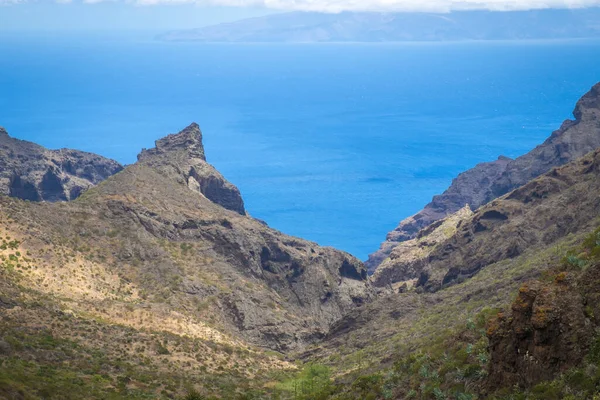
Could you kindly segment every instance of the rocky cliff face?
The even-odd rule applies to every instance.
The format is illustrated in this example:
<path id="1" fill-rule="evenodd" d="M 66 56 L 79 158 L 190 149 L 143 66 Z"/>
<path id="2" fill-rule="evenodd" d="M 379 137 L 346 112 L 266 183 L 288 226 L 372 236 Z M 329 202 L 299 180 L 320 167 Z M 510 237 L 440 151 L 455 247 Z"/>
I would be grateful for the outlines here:
<path id="1" fill-rule="evenodd" d="M 10 202 L 20 226 L 33 234 L 27 245 L 33 248 L 48 248 L 49 243 L 70 243 L 75 254 L 82 248 L 112 274 L 118 274 L 120 286 L 133 288 L 123 297 L 138 307 L 159 308 L 165 313 L 183 315 L 199 324 L 211 323 L 221 334 L 240 338 L 250 343 L 279 350 L 299 348 L 325 335 L 329 327 L 349 311 L 370 301 L 372 293 L 365 269 L 361 262 L 348 254 L 285 235 L 246 215 L 238 188 L 225 180 L 205 159 L 201 133 L 196 123 L 180 132 L 157 141 L 155 149 L 143 150 L 137 162 L 88 191 L 75 202 L 56 204 L 30 204 L 22 202 Z M 70 296 L 70 282 L 63 280 L 60 285 L 39 286 L 34 280 L 28 283 L 39 290 Z M 89 277 L 89 297 L 100 283 Z M 25 228 L 28 221 L 36 221 L 33 228 Z M 50 266 L 60 261 L 52 259 L 45 263 Z M 80 288 L 80 283 L 72 282 L 73 286 Z"/>
<path id="2" fill-rule="evenodd" d="M 0 193 L 9 196 L 32 201 L 65 201 L 72 200 L 80 196 L 82 192 L 120 171 L 123 167 L 119 163 L 94 154 L 69 149 L 49 150 L 33 143 L 11 138 L 4 129 L 0 127 Z"/>
<path id="3" fill-rule="evenodd" d="M 508 194 L 481 207 L 469 218 L 465 220 L 459 225 L 455 234 L 438 247 L 429 255 L 427 265 L 422 271 L 417 285 L 429 291 L 435 291 L 447 286 L 461 282 L 477 273 L 483 268 L 494 263 L 519 256 L 531 248 L 543 248 L 571 233 L 582 232 L 593 227 L 594 219 L 600 212 L 600 202 L 597 193 L 600 188 L 600 150 L 596 150 L 572 163 L 556 168 Z"/>
<path id="4" fill-rule="evenodd" d="M 488 322 L 487 331 L 491 361 L 489 367 L 489 375 L 486 382 L 488 390 L 493 391 L 501 388 L 519 386 L 525 388 L 531 387 L 542 381 L 551 381 L 562 373 L 568 375 L 568 370 L 574 367 L 580 367 L 587 355 L 588 368 L 595 367 L 600 355 L 600 342 L 596 332 L 600 323 L 598 318 L 600 291 L 600 228 L 587 237 L 582 246 L 571 253 L 561 264 L 546 274 L 546 279 L 529 282 L 521 286 L 516 299 L 508 310 L 501 312 L 493 319 Z M 582 382 L 590 378 L 580 372 Z M 573 386 L 578 383 L 570 382 Z"/>
<path id="5" fill-rule="evenodd" d="M 442 195 L 437 196 L 420 212 L 402 221 L 394 231 L 390 232 L 378 251 L 370 255 L 369 260 L 365 263 L 371 273 L 389 256 L 392 250 L 399 243 L 414 238 L 421 229 L 457 211 L 468 204 L 475 209 L 547 172 L 552 168 L 567 163 L 584 155 L 600 146 L 600 86 L 600 82 L 580 99 L 573 113 L 576 120 L 568 120 L 543 143 L 528 153 L 514 160 L 501 156 L 497 161 L 481 164 L 459 175 Z"/>
<path id="6" fill-rule="evenodd" d="M 414 283 L 409 281 L 418 279 L 422 271 L 427 265 L 429 257 L 434 250 L 440 246 L 456 232 L 461 223 L 473 215 L 473 213 L 468 205 L 457 212 L 445 218 L 435 222 L 420 231 L 414 239 L 407 240 L 398 244 L 391 252 L 388 258 L 381 263 L 371 278 L 373 285 L 380 287 L 391 287 L 394 289 L 406 290 L 409 283 Z"/>
<path id="7" fill-rule="evenodd" d="M 487 332 L 490 338 L 490 375 L 487 382 L 491 390 L 512 386 L 530 387 L 542 381 L 551 380 L 558 374 L 578 365 L 587 353 L 594 335 L 594 326 L 586 315 L 584 298 L 564 274 L 554 283 L 531 282 L 522 286 L 517 297 L 509 312 L 499 314 L 496 320 L 489 324 Z M 595 287 L 596 294 L 600 288 Z"/>

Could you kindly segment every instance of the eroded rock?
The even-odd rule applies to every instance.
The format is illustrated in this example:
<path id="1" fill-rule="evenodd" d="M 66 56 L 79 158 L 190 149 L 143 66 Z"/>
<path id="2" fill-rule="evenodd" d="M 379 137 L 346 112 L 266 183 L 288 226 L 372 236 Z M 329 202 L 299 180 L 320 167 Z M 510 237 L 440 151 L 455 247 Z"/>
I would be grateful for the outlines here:
<path id="1" fill-rule="evenodd" d="M 0 128 L 0 193 L 9 196 L 31 201 L 47 201 L 51 202 L 72 200 L 80 196 L 84 191 L 120 171 L 123 167 L 115 161 L 90 153 L 70 149 L 50 150 L 36 144 L 10 137 L 5 129 Z"/>

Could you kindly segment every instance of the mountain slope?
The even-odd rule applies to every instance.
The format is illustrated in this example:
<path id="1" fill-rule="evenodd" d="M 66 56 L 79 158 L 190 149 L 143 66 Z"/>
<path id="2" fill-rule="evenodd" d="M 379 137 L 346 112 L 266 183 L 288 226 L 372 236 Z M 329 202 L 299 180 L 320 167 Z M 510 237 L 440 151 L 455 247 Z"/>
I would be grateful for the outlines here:
<path id="1" fill-rule="evenodd" d="M 463 222 L 474 214 L 468 205 L 451 215 L 434 223 L 423 229 L 412 239 L 400 243 L 391 251 L 390 255 L 376 270 L 371 279 L 374 286 L 399 288 L 404 291 L 409 284 L 415 284 L 422 270 L 427 264 L 432 253 L 447 240 L 455 234 Z"/>
<path id="2" fill-rule="evenodd" d="M 424 41 L 491 40 L 578 38 L 592 38 L 600 36 L 600 27 L 597 23 L 599 8 L 586 8 L 588 9 L 515 11 L 509 12 L 463 11 L 444 14 L 407 12 L 401 13 L 348 12 L 334 13 L 296 12 L 272 15 L 190 30 L 172 31 L 159 36 L 160 40 L 177 41 L 229 42 L 369 42 Z"/>
<path id="3" fill-rule="evenodd" d="M 528 153 L 514 160 L 503 157 L 492 163 L 483 163 L 459 175 L 442 195 L 436 196 L 422 211 L 402 221 L 394 231 L 390 232 L 378 251 L 370 255 L 366 264 L 371 272 L 388 257 L 393 248 L 400 242 L 414 238 L 419 230 L 448 215 L 456 212 L 467 204 L 475 209 L 504 194 L 526 183 L 554 167 L 559 166 L 582 156 L 600 146 L 600 126 L 597 121 L 600 114 L 600 82 L 578 101 L 573 113 L 576 120 L 568 120 L 543 143 Z"/>
<path id="4" fill-rule="evenodd" d="M 565 278 L 563 263 L 568 263 L 571 273 L 593 265 L 589 258 L 600 250 L 597 231 L 589 236 L 600 224 L 600 149 L 555 169 L 479 209 L 471 215 L 463 215 L 450 237 L 436 236 L 439 241 L 422 264 L 416 285 L 401 292 L 386 292 L 363 308 L 352 311 L 335 325 L 323 341 L 305 351 L 302 357 L 324 363 L 336 369 L 345 388 L 343 399 L 382 398 L 514 398 L 504 395 L 514 390 L 528 390 L 544 379 L 560 379 L 559 373 L 577 366 L 586 355 L 597 338 L 593 327 L 597 323 L 595 302 L 600 294 L 600 287 L 592 277 L 598 270 L 594 267 L 580 278 Z M 563 398 L 544 392 L 534 392 L 530 399 Z M 594 389 L 587 387 L 573 398 L 585 400 Z M 502 309 L 511 309 L 512 302 L 521 307 L 511 315 L 509 311 L 499 314 Z M 575 384 L 567 379 L 563 393 L 570 393 Z M 427 229 L 418 237 L 421 242 L 436 229 Z M 579 249 L 582 242 L 592 243 L 591 250 Z M 527 296 L 527 302 L 515 301 L 515 296 Z M 527 288 L 524 284 L 533 279 L 541 280 Z M 598 382 L 592 370 L 590 381 Z M 527 349 L 532 359 L 524 359 Z"/>
<path id="5" fill-rule="evenodd" d="M 15 234 L 31 236 L 26 242 L 30 250 L 43 251 L 49 268 L 61 262 L 48 246 L 65 245 L 76 259 L 90 257 L 92 264 L 110 274 L 118 274 L 115 282 L 128 300 L 161 308 L 179 312 L 202 307 L 204 311 L 193 314 L 198 324 L 209 318 L 225 333 L 240 337 L 252 343 L 277 349 L 294 348 L 308 343 L 325 334 L 329 327 L 349 310 L 369 301 L 371 291 L 363 265 L 350 255 L 282 234 L 245 215 L 239 191 L 204 160 L 200 131 L 195 123 L 180 133 L 158 141 L 157 148 L 141 152 L 139 161 L 86 192 L 74 202 L 55 204 L 30 204 L 7 199 L 2 200 L 3 208 L 14 208 Z M 77 295 L 109 300 L 108 287 L 91 276 L 84 278 L 91 288 L 85 291 L 77 281 L 64 281 L 52 269 L 35 274 L 49 286 L 30 281 L 31 288 L 71 297 Z"/>
<path id="6" fill-rule="evenodd" d="M 596 281 L 600 251 L 600 148 L 544 173 L 473 211 L 468 206 L 428 226 L 397 248 L 372 280 L 381 288 L 373 290 L 363 265 L 351 255 L 277 232 L 247 214 L 239 190 L 207 163 L 199 127 L 194 123 L 180 132 L 157 141 L 154 149 L 144 149 L 136 162 L 68 202 L 31 202 L 0 195 L 0 399 L 117 399 L 178 398 L 188 392 L 191 398 L 371 399 L 442 398 L 593 398 L 600 384 L 597 366 L 600 339 L 596 333 L 600 284 Z M 531 153 L 542 169 L 571 157 L 597 141 L 598 85 L 577 104 L 576 118 Z M 486 190 L 474 192 L 472 199 L 485 198 L 513 161 L 499 159 L 504 166 L 488 165 L 496 178 Z M 509 176 L 525 179 L 540 170 L 517 170 Z M 414 281 L 394 291 L 385 289 L 391 282 Z M 293 361 L 304 360 L 309 367 L 301 372 Z"/>
<path id="7" fill-rule="evenodd" d="M 122 166 L 116 162 L 94 154 L 68 149 L 50 150 L 33 143 L 11 138 L 6 131 L 0 127 L 0 193 L 14 197 L 34 201 L 65 201 L 77 198 L 82 192 L 121 170 Z"/>
<path id="8" fill-rule="evenodd" d="M 454 284 L 471 276 L 488 265 L 520 255 L 528 248 L 543 248 L 549 246 L 556 240 L 568 235 L 593 228 L 590 224 L 591 219 L 600 214 L 600 198 L 596 195 L 600 189 L 600 151 L 596 150 L 588 155 L 562 167 L 558 167 L 508 194 L 483 206 L 459 225 L 455 234 L 430 254 L 427 264 L 420 274 L 417 285 L 422 286 L 427 290 L 438 290 L 444 286 Z"/>

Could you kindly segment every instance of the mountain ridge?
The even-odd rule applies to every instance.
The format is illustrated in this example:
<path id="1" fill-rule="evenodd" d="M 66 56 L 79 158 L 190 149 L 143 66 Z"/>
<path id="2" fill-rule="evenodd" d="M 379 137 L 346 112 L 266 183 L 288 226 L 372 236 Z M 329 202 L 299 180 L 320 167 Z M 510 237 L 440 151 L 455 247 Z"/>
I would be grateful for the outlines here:
<path id="1" fill-rule="evenodd" d="M 351 309 L 369 301 L 372 295 L 366 272 L 360 261 L 346 253 L 285 235 L 245 214 L 239 190 L 205 161 L 200 129 L 195 123 L 180 132 L 157 141 L 157 148 L 142 151 L 138 161 L 86 191 L 74 201 L 55 204 L 9 201 L 10 206 L 19 210 L 15 217 L 22 221 L 35 221 L 30 231 L 35 233 L 27 245 L 46 249 L 54 243 L 68 242 L 77 255 L 82 249 L 95 255 L 103 269 L 114 272 L 117 265 L 122 286 L 133 293 L 146 293 L 144 303 L 166 310 L 178 311 L 208 300 L 203 316 L 211 313 L 222 331 L 254 344 L 279 350 L 301 347 L 324 335 L 330 325 Z M 56 286 L 54 282 L 49 290 L 30 282 L 38 290 L 62 293 L 73 283 Z M 87 276 L 92 282 L 89 296 L 101 296 L 94 287 L 104 287 Z M 124 297 L 134 302 L 137 295 L 129 294 Z M 169 298 L 173 307 L 160 305 Z"/>
<path id="2" fill-rule="evenodd" d="M 443 194 L 435 196 L 420 212 L 401 221 L 397 228 L 388 234 L 378 251 L 374 252 L 365 263 L 371 274 L 387 258 L 397 243 L 412 239 L 422 229 L 456 211 L 468 203 L 474 210 L 555 167 L 566 163 L 584 155 L 600 146 L 600 127 L 597 122 L 600 111 L 600 82 L 591 88 L 577 103 L 573 112 L 575 120 L 567 120 L 542 143 L 527 153 L 513 160 L 503 157 L 493 162 L 480 164 L 475 167 L 460 174 L 453 181 L 451 185 Z"/>
<path id="3" fill-rule="evenodd" d="M 123 169 L 122 165 L 110 159 L 91 153 L 69 149 L 50 150 L 34 143 L 12 138 L 4 128 L 0 127 L 0 193 L 11 196 L 33 201 L 65 201 L 77 198 L 84 191 Z"/>
<path id="4" fill-rule="evenodd" d="M 344 12 L 333 14 L 310 12 L 293 12 L 253 18 L 196 29 L 167 32 L 158 36 L 158 40 L 175 41 L 229 42 L 295 42 L 300 43 L 323 42 L 375 42 L 497 40 L 588 38 L 600 38 L 600 29 L 595 22 L 600 12 L 598 8 L 583 9 L 548 9 L 544 10 L 496 12 L 488 11 L 459 11 L 442 14 L 419 12 L 392 13 L 388 12 Z"/>

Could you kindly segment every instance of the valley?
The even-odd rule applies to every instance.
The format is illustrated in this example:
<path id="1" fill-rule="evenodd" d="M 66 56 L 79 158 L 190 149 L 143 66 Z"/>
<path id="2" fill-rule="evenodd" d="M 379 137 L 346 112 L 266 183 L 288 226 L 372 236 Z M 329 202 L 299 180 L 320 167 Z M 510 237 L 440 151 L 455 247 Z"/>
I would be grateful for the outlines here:
<path id="1" fill-rule="evenodd" d="M 249 214 L 239 189 L 207 162 L 201 130 L 196 123 L 156 141 L 153 148 L 141 150 L 136 163 L 127 166 L 87 153 L 63 150 L 58 153 L 13 138 L 1 130 L 0 265 L 0 399 L 24 399 L 423 399 L 596 398 L 600 381 L 598 370 L 598 269 L 600 265 L 600 87 L 597 83 L 576 105 L 573 120 L 568 120 L 541 145 L 515 160 L 503 157 L 458 175 L 448 190 L 414 216 L 402 221 L 365 265 L 350 254 L 278 232 Z"/>

